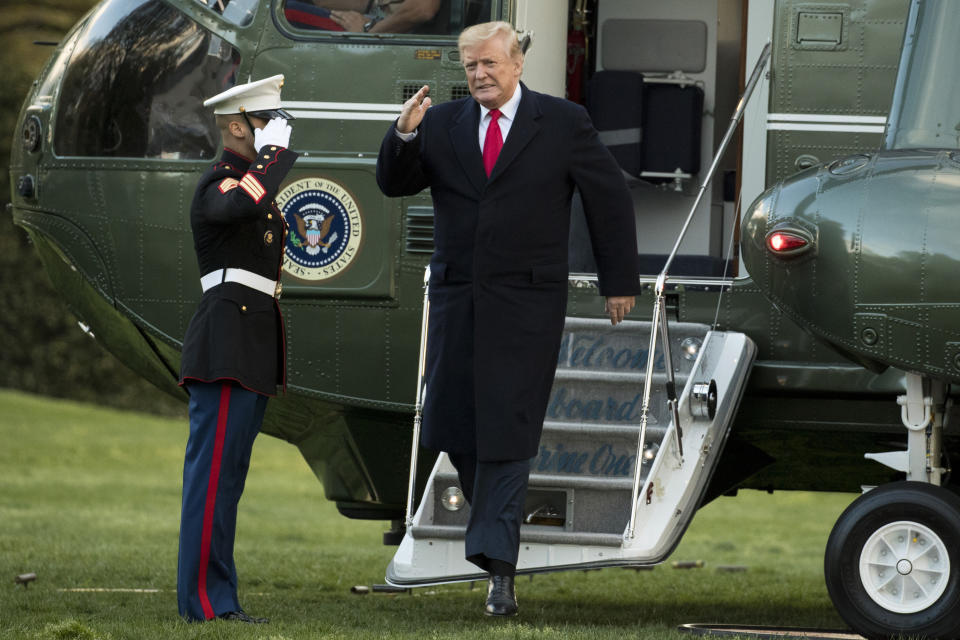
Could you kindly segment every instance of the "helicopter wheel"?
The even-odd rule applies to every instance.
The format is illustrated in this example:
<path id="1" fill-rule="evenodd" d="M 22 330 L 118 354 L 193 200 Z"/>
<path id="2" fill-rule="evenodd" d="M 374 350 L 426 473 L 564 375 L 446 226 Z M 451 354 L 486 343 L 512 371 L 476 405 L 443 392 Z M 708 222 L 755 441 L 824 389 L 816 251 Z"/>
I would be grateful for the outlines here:
<path id="1" fill-rule="evenodd" d="M 826 585 L 834 605 L 843 619 L 857 632 L 872 640 L 904 636 L 931 638 L 959 638 L 960 632 L 960 497 L 944 488 L 926 483 L 909 481 L 892 483 L 874 489 L 861 496 L 844 511 L 833 528 L 827 543 L 824 562 Z"/>

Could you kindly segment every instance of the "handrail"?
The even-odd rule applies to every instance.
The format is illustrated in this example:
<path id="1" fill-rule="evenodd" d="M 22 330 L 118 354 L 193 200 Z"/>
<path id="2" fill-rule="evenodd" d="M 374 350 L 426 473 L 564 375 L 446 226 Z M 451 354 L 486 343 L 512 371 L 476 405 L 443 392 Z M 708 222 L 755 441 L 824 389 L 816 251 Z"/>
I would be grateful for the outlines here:
<path id="1" fill-rule="evenodd" d="M 429 287 L 430 269 L 429 264 L 425 269 L 423 282 L 424 292 L 418 368 L 418 382 L 415 403 L 415 410 L 411 450 L 405 525 L 409 530 L 413 520 L 413 508 L 415 497 L 416 472 L 417 468 L 423 403 L 426 396 L 425 371 L 425 365 L 429 319 Z"/>

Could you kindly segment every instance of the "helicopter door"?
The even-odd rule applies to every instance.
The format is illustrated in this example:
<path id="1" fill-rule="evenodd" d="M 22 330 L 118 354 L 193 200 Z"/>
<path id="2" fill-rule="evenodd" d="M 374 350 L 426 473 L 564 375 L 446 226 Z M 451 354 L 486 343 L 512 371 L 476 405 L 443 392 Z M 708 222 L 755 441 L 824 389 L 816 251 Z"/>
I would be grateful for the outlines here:
<path id="1" fill-rule="evenodd" d="M 724 123 L 733 111 L 742 63 L 739 59 L 740 41 L 745 34 L 741 4 L 683 0 L 668 3 L 646 0 L 626 3 L 598 1 L 592 28 L 597 44 L 585 104 L 601 137 L 620 165 L 633 199 L 638 237 L 638 266 L 641 274 L 655 275 L 662 269 L 666 255 L 695 197 L 699 182 L 709 166 L 715 144 L 715 123 Z M 671 272 L 677 276 L 718 277 L 734 275 L 726 251 L 735 217 L 734 205 L 736 155 L 730 153 L 723 166 L 730 178 L 716 180 L 709 197 L 700 202 L 693 226 Z M 569 270 L 573 273 L 595 273 L 596 269 L 580 200 L 575 198 L 572 209 Z"/>

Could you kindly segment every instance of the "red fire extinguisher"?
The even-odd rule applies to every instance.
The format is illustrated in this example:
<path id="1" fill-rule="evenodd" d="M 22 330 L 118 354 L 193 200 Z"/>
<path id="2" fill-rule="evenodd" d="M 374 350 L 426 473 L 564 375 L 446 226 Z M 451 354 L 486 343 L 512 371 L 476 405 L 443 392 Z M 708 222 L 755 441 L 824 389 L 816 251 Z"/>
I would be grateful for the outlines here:
<path id="1" fill-rule="evenodd" d="M 584 100 L 583 91 L 583 72 L 587 51 L 587 45 L 585 32 L 586 14 L 585 4 L 587 0 L 577 0 L 573 9 L 568 32 L 566 78 L 566 99 L 582 104 Z"/>

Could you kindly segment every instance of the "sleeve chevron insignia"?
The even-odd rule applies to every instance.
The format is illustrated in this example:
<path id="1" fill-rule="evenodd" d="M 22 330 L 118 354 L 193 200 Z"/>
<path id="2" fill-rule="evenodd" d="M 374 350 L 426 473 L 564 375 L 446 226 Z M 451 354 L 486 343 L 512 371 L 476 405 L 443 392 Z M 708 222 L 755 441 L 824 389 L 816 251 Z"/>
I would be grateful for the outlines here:
<path id="1" fill-rule="evenodd" d="M 266 193 L 266 190 L 257 179 L 248 173 L 243 176 L 239 182 L 239 186 L 257 203 L 259 203 Z"/>
<path id="2" fill-rule="evenodd" d="M 226 193 L 232 189 L 238 186 L 239 182 L 238 180 L 234 178 L 229 177 L 224 179 L 219 183 L 218 187 L 222 195 Z"/>

